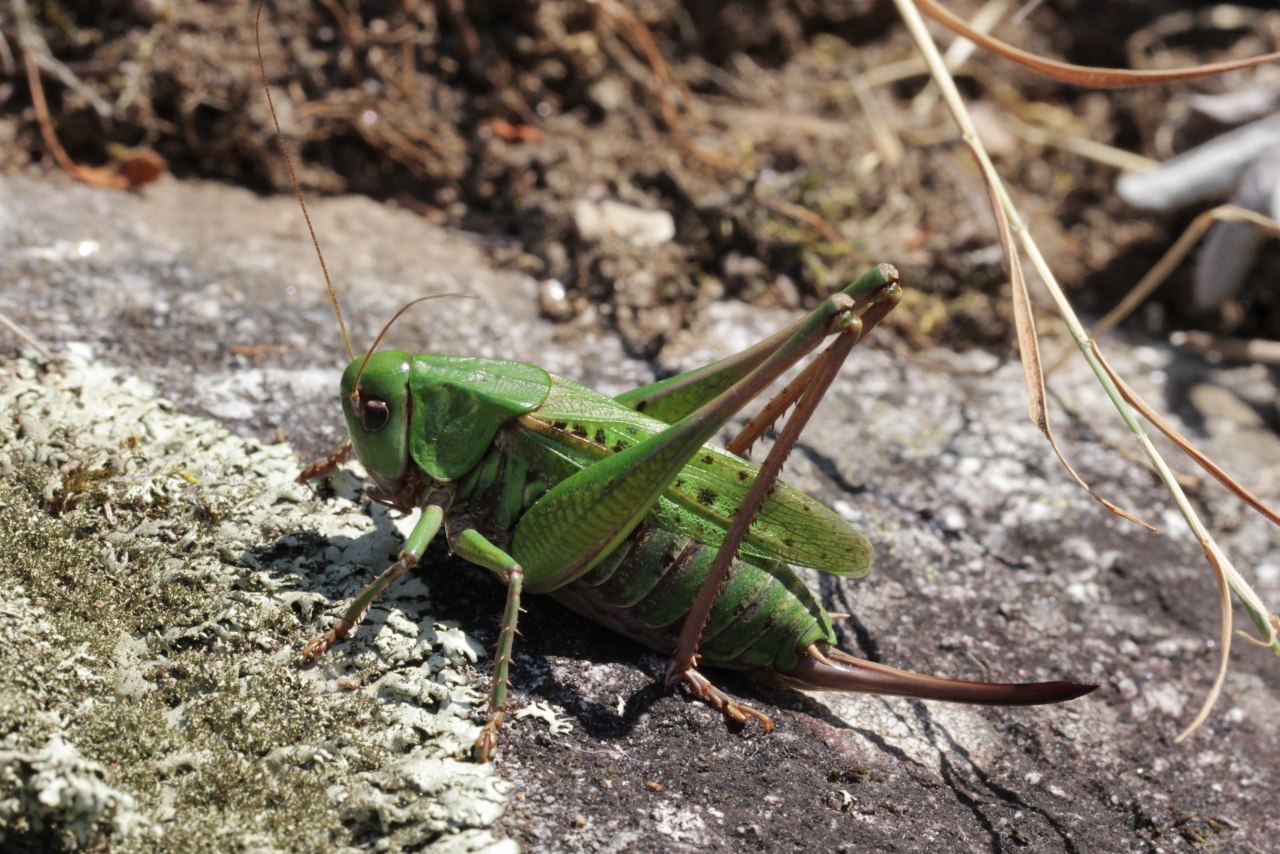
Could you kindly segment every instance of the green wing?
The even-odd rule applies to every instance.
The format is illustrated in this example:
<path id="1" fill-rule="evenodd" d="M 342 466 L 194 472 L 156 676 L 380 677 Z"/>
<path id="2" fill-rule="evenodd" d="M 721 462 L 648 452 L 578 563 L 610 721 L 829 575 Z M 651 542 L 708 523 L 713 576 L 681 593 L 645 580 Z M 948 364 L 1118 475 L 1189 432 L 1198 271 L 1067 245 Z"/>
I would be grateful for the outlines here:
<path id="1" fill-rule="evenodd" d="M 508 432 L 511 449 L 534 469 L 557 481 L 580 469 L 662 431 L 669 425 L 636 412 L 598 393 L 570 381 L 553 376 L 551 393 L 538 409 L 521 419 L 522 429 Z M 780 481 L 765 501 L 742 546 L 742 551 L 756 557 L 774 559 L 842 576 L 858 577 L 867 573 L 873 561 L 873 548 L 868 539 L 827 507 Z M 670 530 L 682 530 L 703 543 L 719 545 L 758 470 L 755 465 L 714 446 L 706 444 L 669 487 L 652 512 L 659 523 Z"/>

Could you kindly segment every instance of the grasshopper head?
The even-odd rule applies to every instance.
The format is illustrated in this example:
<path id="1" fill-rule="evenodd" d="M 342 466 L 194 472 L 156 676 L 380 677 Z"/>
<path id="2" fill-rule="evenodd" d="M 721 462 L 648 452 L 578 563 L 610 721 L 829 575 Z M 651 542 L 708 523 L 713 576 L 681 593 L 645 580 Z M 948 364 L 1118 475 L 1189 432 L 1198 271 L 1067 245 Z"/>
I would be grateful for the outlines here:
<path id="1" fill-rule="evenodd" d="M 409 385 L 412 356 L 402 351 L 381 351 L 372 354 L 366 359 L 355 359 L 344 372 L 341 383 L 341 399 L 350 437 L 355 453 L 381 491 L 395 495 L 408 467 L 409 459 L 410 390 Z"/>

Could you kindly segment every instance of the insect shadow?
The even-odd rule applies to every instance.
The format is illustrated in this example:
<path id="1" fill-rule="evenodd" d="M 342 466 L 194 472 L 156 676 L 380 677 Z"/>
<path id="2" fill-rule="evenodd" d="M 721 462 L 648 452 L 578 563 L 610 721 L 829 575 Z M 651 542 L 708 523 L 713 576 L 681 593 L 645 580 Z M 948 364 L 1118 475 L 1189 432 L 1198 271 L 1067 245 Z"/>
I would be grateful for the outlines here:
<path id="1" fill-rule="evenodd" d="M 629 737 L 667 693 L 661 682 L 666 659 L 638 643 L 583 618 L 546 596 L 528 597 L 512 674 L 515 708 L 540 699 L 552 702 L 574 718 L 588 739 L 606 741 Z M 244 552 L 241 562 L 250 567 L 268 569 L 300 622 L 314 629 L 322 613 L 336 614 L 399 551 L 403 542 L 389 510 L 373 505 L 370 514 L 374 526 L 357 537 L 325 536 L 314 530 L 290 532 L 268 545 Z M 431 547 L 411 576 L 426 586 L 398 584 L 392 587 L 353 633 L 353 639 L 367 644 L 388 627 L 386 604 L 397 603 L 411 612 L 421 607 L 428 619 L 447 620 L 487 647 L 496 641 L 506 588 L 489 573 L 450 554 L 442 539 Z M 729 692 L 771 712 L 786 710 L 803 713 L 836 729 L 852 729 L 821 700 L 777 682 L 766 681 L 729 670 L 715 669 L 716 679 Z M 836 624 L 843 643 L 875 661 L 879 658 L 876 641 L 855 614 Z M 833 580 L 823 577 L 818 581 L 825 604 L 852 612 L 849 593 Z M 349 641 L 332 649 L 326 657 L 347 655 Z M 727 731 L 742 732 L 744 725 L 720 718 Z M 688 715 L 699 717 L 696 701 L 685 699 Z M 483 671 L 488 661 L 482 657 L 476 668 Z"/>
<path id="2" fill-rule="evenodd" d="M 666 695 L 659 680 L 665 660 L 634 642 L 583 619 L 548 597 L 529 597 L 512 675 L 517 710 L 527 702 L 539 699 L 551 701 L 572 715 L 589 738 L 603 741 L 628 736 L 647 712 Z M 266 571 L 303 626 L 313 633 L 322 614 L 339 615 L 344 605 L 377 573 L 375 568 L 392 561 L 404 542 L 388 510 L 373 504 L 370 514 L 374 526 L 358 536 L 324 535 L 314 530 L 294 531 L 240 555 L 241 564 Z M 387 629 L 388 603 L 404 606 L 410 613 L 421 608 L 426 619 L 449 621 L 486 647 L 496 641 L 506 588 L 486 571 L 451 555 L 442 541 L 433 545 L 411 576 L 427 588 L 401 583 L 391 587 L 347 640 L 326 653 L 326 658 L 348 655 L 351 640 L 367 644 Z M 597 689 L 593 675 L 604 672 L 599 668 L 609 668 L 606 684 Z M 482 658 L 475 667 L 483 672 L 489 660 Z"/>
<path id="3" fill-rule="evenodd" d="M 669 708 L 684 710 L 675 714 L 708 721 L 707 727 L 723 726 L 727 732 L 740 733 L 746 726 L 711 712 L 678 689 L 666 690 L 662 684 L 667 657 L 580 616 L 548 596 L 526 597 L 512 675 L 514 709 L 538 700 L 549 701 L 572 717 L 589 740 L 604 742 L 630 737 L 664 698 L 674 698 Z M 470 635 L 489 647 L 498 639 L 499 617 L 505 601 L 505 586 L 489 573 L 448 555 L 446 550 L 433 544 L 423 564 L 415 572 L 431 588 L 433 604 Z M 710 667 L 717 684 L 735 696 L 768 710 L 778 691 L 800 699 L 805 695 L 782 686 L 776 690 L 740 673 Z"/>

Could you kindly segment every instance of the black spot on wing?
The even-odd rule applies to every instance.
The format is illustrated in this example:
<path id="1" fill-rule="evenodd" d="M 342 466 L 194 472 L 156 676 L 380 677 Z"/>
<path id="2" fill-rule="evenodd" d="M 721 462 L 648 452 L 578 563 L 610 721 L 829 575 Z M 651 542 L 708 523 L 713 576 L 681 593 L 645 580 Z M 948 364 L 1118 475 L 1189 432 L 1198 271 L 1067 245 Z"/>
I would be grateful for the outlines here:
<path id="1" fill-rule="evenodd" d="M 699 490 L 697 496 L 697 501 L 705 506 L 709 506 L 715 503 L 718 497 L 715 491 L 706 488 Z"/>

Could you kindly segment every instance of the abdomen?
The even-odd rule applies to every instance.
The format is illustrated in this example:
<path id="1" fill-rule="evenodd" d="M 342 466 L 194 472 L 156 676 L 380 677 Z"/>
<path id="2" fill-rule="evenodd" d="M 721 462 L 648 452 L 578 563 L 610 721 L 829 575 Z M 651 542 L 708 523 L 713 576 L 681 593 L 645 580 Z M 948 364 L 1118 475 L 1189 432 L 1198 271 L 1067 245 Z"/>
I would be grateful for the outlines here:
<path id="1" fill-rule="evenodd" d="M 665 530 L 647 518 L 621 547 L 583 577 L 548 594 L 566 606 L 599 623 L 664 653 L 671 653 L 684 622 L 695 601 L 717 549 Z M 789 566 L 780 562 L 752 558 L 735 560 L 728 582 L 715 602 L 698 650 L 707 664 L 739 668 L 772 667 L 788 672 L 796 664 L 808 644 L 817 642 L 822 649 L 835 643 L 830 618 Z"/>

